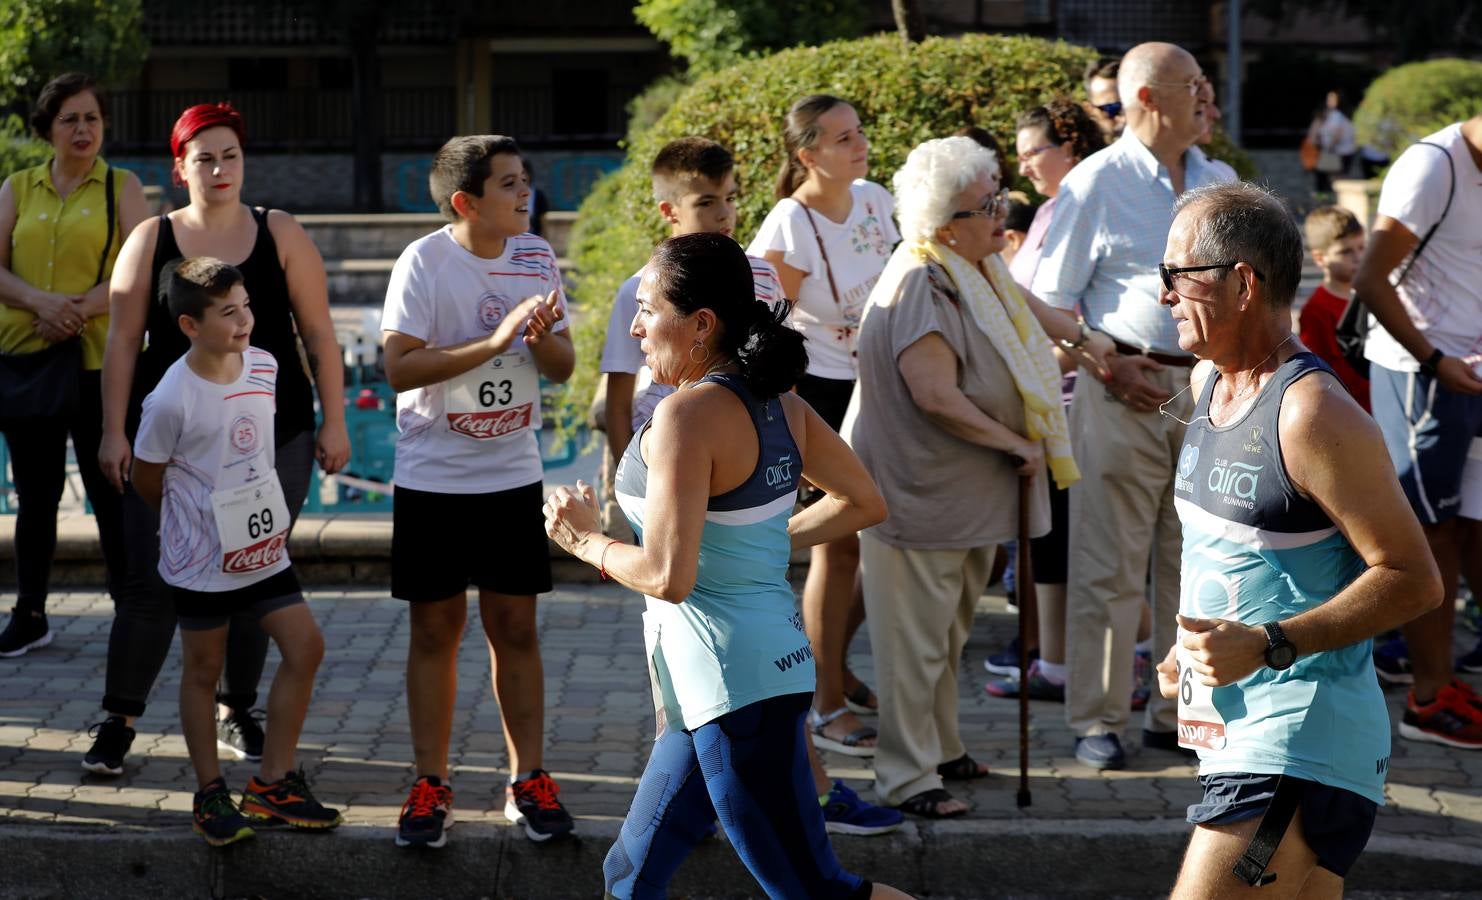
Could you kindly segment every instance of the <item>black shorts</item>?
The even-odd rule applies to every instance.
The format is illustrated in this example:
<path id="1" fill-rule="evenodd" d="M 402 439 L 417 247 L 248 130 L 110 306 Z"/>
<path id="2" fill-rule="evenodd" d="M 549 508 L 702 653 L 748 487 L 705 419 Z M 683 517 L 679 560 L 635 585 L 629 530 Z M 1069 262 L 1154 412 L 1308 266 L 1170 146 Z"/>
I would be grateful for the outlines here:
<path id="1" fill-rule="evenodd" d="M 201 592 L 173 586 L 170 589 L 179 627 L 183 630 L 210 630 L 226 626 L 233 615 L 247 611 L 259 619 L 274 611 L 303 602 L 301 588 L 292 565 L 286 569 L 263 580 L 239 589 L 217 592 Z"/>
<path id="2" fill-rule="evenodd" d="M 796 391 L 836 432 L 840 430 L 853 392 L 855 381 L 850 379 L 834 379 L 808 375 L 804 375 L 797 385 Z"/>
<path id="3" fill-rule="evenodd" d="M 1069 534 L 1068 489 L 1057 488 L 1052 482 L 1049 488 L 1049 496 L 1051 516 L 1051 530 L 1044 535 L 1031 540 L 1031 555 L 1035 582 L 1048 585 L 1062 585 L 1068 582 L 1068 538 Z"/>
<path id="4" fill-rule="evenodd" d="M 1203 802 L 1188 806 L 1187 821 L 1195 825 L 1228 825 L 1263 815 L 1270 803 L 1280 777 L 1300 784 L 1302 792 L 1298 807 L 1304 838 L 1317 857 L 1317 865 L 1343 878 L 1365 847 L 1372 831 L 1377 811 L 1377 803 L 1351 791 L 1289 776 L 1240 773 L 1200 776 L 1199 781 L 1205 792 Z"/>
<path id="5" fill-rule="evenodd" d="M 552 590 L 550 554 L 544 527 L 542 481 L 530 485 L 497 492 L 473 494 L 450 494 L 420 491 L 398 486 L 393 494 L 392 597 L 412 602 L 440 601 L 466 592 L 469 585 L 507 595 L 528 596 Z"/>

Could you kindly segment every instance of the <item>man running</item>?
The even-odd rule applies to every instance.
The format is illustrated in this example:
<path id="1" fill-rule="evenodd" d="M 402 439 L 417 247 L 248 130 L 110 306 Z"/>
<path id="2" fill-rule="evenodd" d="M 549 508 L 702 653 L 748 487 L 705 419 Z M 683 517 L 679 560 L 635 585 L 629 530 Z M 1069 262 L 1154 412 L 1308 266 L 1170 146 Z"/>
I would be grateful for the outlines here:
<path id="1" fill-rule="evenodd" d="M 1382 793 L 1390 749 L 1388 717 L 1371 659 L 1371 638 L 1436 606 L 1442 596 L 1439 576 L 1418 522 L 1404 496 L 1377 427 L 1326 366 L 1292 335 L 1290 309 L 1300 277 L 1303 241 L 1281 202 L 1260 188 L 1237 183 L 1196 189 L 1180 197 L 1160 271 L 1163 305 L 1171 309 L 1181 348 L 1201 358 L 1190 381 L 1197 398 L 1175 471 L 1175 503 L 1183 528 L 1180 636 L 1158 669 L 1161 693 L 1178 701 L 1179 743 L 1198 751 L 1204 798 L 1187 812 L 1195 829 L 1172 897 L 1241 897 L 1275 874 L 1260 898 L 1340 897 L 1346 873 L 1367 842 Z M 1259 852 L 1269 836 L 1275 854 Z"/>

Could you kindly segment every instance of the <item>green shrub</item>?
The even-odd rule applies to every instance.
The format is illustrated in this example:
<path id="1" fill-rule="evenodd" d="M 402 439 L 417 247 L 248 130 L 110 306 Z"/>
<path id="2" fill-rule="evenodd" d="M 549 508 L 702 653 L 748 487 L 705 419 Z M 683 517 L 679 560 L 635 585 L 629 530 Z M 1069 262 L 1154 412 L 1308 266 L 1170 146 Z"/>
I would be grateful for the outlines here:
<path id="1" fill-rule="evenodd" d="M 1358 142 L 1380 149 L 1392 159 L 1417 140 L 1450 124 L 1468 119 L 1482 109 L 1482 61 L 1455 59 L 1439 59 L 1403 65 L 1390 70 L 1372 82 L 1355 114 L 1354 119 Z"/>
<path id="2" fill-rule="evenodd" d="M 36 166 L 51 159 L 53 149 L 51 145 L 34 137 L 29 128 L 18 115 L 10 115 L 0 122 L 0 181 L 17 171 Z"/>
<path id="3" fill-rule="evenodd" d="M 973 35 L 907 44 L 893 34 L 783 51 L 770 57 L 749 60 L 699 79 L 675 100 L 669 111 L 650 127 L 631 135 L 626 164 L 600 181 L 581 206 L 571 248 L 576 274 L 571 290 L 581 303 L 573 328 L 579 360 L 567 402 L 584 406 L 592 395 L 613 296 L 620 284 L 642 265 L 668 231 L 654 208 L 648 172 L 653 157 L 665 142 L 687 135 L 704 135 L 725 144 L 736 156 L 742 189 L 736 234 L 746 244 L 774 203 L 772 187 L 782 160 L 781 119 L 792 102 L 808 93 L 827 92 L 849 99 L 859 112 L 872 144 L 870 179 L 887 186 L 911 149 L 926 139 L 945 136 L 966 125 L 980 125 L 996 135 L 1008 150 L 1013 148 L 1013 125 L 1020 112 L 1060 94 L 1080 95 L 1083 67 L 1097 55 L 1093 49 L 1021 36 Z M 1221 134 L 1210 151 L 1249 177 L 1255 169 Z M 1005 171 L 1017 173 L 1017 161 L 1009 158 Z"/>

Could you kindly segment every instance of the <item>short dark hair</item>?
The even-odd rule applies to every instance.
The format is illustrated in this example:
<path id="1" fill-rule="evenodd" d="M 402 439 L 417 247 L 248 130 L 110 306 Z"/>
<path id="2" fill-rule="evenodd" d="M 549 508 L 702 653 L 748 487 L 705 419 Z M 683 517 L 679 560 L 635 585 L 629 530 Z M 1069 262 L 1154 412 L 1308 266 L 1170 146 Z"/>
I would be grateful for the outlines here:
<path id="1" fill-rule="evenodd" d="M 235 285 L 246 283 L 239 269 L 216 258 L 202 256 L 173 260 L 165 265 L 161 273 L 161 292 L 172 316 L 178 319 L 182 314 L 200 322 L 214 301 L 225 297 Z"/>
<path id="2" fill-rule="evenodd" d="M 58 76 L 47 83 L 39 94 L 29 120 L 34 131 L 43 140 L 50 141 L 52 127 L 64 103 L 72 97 L 84 92 L 91 92 L 97 101 L 100 113 L 106 120 L 107 110 L 105 99 L 98 90 L 96 80 L 86 73 L 70 72 Z"/>
<path id="3" fill-rule="evenodd" d="M 1363 234 L 1364 230 L 1357 218 L 1350 210 L 1334 205 L 1324 205 L 1313 209 L 1307 216 L 1304 222 L 1304 228 L 1308 249 L 1313 250 L 1325 250 L 1334 243 L 1355 234 Z"/>
<path id="4" fill-rule="evenodd" d="M 1008 209 L 1004 222 L 1004 229 L 1023 232 L 1028 231 L 1038 210 L 1039 206 L 1029 201 L 1028 197 L 1021 192 L 1013 191 L 1008 195 L 1009 201 Z"/>
<path id="5" fill-rule="evenodd" d="M 1089 63 L 1083 73 L 1083 83 L 1086 91 L 1089 96 L 1092 81 L 1098 78 L 1118 82 L 1121 61 L 1121 57 L 1101 57 Z"/>
<path id="6" fill-rule="evenodd" d="M 784 324 L 789 308 L 785 302 L 771 307 L 756 298 L 751 262 L 736 240 L 718 233 L 694 233 L 670 238 L 657 246 L 647 267 L 655 294 L 669 302 L 679 314 L 687 316 L 703 308 L 712 309 L 722 326 L 716 351 L 737 362 L 750 390 L 760 399 L 769 399 L 793 388 L 807 370 L 807 355 L 801 333 Z"/>
<path id="7" fill-rule="evenodd" d="M 490 176 L 492 158 L 497 155 L 507 153 L 523 157 L 515 140 L 504 135 L 468 135 L 455 137 L 446 142 L 433 157 L 429 177 L 430 194 L 443 216 L 451 222 L 457 222 L 460 217 L 450 202 L 453 194 L 460 191 L 482 198 L 484 183 Z"/>
<path id="8" fill-rule="evenodd" d="M 979 126 L 974 125 L 963 127 L 954 132 L 953 136 L 960 136 L 970 138 L 983 147 L 993 153 L 1001 168 L 1005 165 L 1005 156 L 1000 143 L 992 133 Z"/>
<path id="9" fill-rule="evenodd" d="M 1175 203 L 1175 216 L 1190 208 L 1198 208 L 1192 251 L 1195 260 L 1202 265 L 1230 261 L 1245 262 L 1263 274 L 1265 289 L 1273 305 L 1287 307 L 1293 303 L 1300 280 L 1303 257 L 1303 240 L 1292 215 L 1278 197 L 1263 188 L 1244 182 L 1210 185 L 1187 191 Z"/>
<path id="10" fill-rule="evenodd" d="M 707 138 L 692 136 L 677 139 L 666 144 L 655 157 L 651 171 L 655 200 L 678 200 L 688 182 L 697 177 L 702 177 L 719 182 L 735 169 L 734 157 L 724 146 Z"/>

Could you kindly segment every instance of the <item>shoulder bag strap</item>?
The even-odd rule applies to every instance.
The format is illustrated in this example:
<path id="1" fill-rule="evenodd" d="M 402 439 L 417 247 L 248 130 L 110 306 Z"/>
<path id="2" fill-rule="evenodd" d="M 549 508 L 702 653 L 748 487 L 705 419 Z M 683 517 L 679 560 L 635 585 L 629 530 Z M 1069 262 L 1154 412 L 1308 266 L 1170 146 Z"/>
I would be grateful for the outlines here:
<path id="1" fill-rule="evenodd" d="M 837 306 L 842 306 L 831 269 L 827 253 L 821 235 L 816 226 L 811 209 L 800 201 L 796 201 L 804 209 L 815 236 L 824 265 L 827 278 L 833 298 Z"/>
<path id="2" fill-rule="evenodd" d="M 1454 197 L 1456 186 L 1456 177 L 1454 161 L 1448 150 L 1440 145 L 1430 141 L 1420 141 L 1416 143 L 1431 146 L 1442 152 L 1448 163 L 1451 179 L 1447 202 L 1440 217 L 1428 230 L 1422 238 L 1410 257 L 1397 280 L 1396 285 L 1403 283 L 1411 268 L 1449 213 Z"/>
<path id="3" fill-rule="evenodd" d="M 95 280 L 94 286 L 102 283 L 115 232 L 116 220 L 115 184 L 113 174 L 113 168 L 110 164 L 105 171 L 105 204 L 107 224 L 106 237 Z"/>

